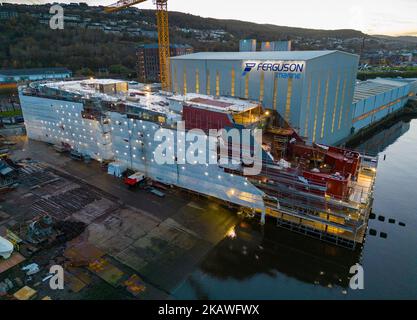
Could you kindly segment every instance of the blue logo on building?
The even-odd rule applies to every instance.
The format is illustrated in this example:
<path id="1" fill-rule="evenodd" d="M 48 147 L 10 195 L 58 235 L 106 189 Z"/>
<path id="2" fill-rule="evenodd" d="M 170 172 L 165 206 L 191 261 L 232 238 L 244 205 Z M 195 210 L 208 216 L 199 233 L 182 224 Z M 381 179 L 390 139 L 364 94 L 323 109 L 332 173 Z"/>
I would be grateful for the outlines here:
<path id="1" fill-rule="evenodd" d="M 242 74 L 242 76 L 244 76 L 252 70 L 256 65 L 256 63 L 246 63 L 246 65 Z"/>
<path id="2" fill-rule="evenodd" d="M 257 71 L 271 72 L 275 72 L 278 78 L 287 78 L 300 79 L 302 74 L 304 70 L 304 64 L 300 63 L 261 63 L 263 62 L 256 63 L 250 62 L 246 62 L 242 76 L 246 76 L 250 72 L 256 67 Z"/>

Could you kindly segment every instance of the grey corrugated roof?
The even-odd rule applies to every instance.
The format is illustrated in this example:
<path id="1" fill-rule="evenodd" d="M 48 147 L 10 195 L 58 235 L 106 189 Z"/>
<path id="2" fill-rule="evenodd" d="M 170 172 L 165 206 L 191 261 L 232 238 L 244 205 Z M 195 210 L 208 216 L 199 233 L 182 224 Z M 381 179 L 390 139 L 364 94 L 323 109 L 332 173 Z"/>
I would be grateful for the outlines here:
<path id="1" fill-rule="evenodd" d="M 17 76 L 27 75 L 48 74 L 68 73 L 72 73 L 69 69 L 61 67 L 52 67 L 50 68 L 42 68 L 20 69 L 0 69 L 0 75 L 9 76 Z"/>
<path id="2" fill-rule="evenodd" d="M 406 83 L 392 80 L 384 79 L 374 79 L 360 82 L 356 84 L 353 99 L 353 103 L 356 103 L 360 101 L 382 93 L 387 92 L 400 87 L 408 85 Z"/>
<path id="3" fill-rule="evenodd" d="M 172 57 L 171 60 L 299 60 L 304 61 L 313 59 L 327 55 L 335 53 L 340 53 L 350 55 L 352 54 L 335 50 L 323 50 L 321 51 L 267 51 L 245 52 L 201 52 L 182 56 Z"/>

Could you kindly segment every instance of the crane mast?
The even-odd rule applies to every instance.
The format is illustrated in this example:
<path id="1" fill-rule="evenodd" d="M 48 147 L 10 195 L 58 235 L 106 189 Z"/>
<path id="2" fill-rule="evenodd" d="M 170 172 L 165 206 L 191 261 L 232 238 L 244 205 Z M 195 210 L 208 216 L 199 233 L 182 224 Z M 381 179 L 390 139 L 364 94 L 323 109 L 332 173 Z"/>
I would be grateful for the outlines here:
<path id="1" fill-rule="evenodd" d="M 159 62 L 160 60 L 160 74 L 162 89 L 166 91 L 170 91 L 171 89 L 170 55 L 169 27 L 168 20 L 167 0 L 155 0 L 157 9 L 156 11 L 158 32 Z"/>
<path id="2" fill-rule="evenodd" d="M 171 91 L 170 54 L 169 27 L 168 19 L 167 0 L 153 0 L 153 2 L 156 6 L 156 16 L 158 35 L 159 60 L 160 64 L 160 78 L 163 91 Z M 109 13 L 119 11 L 132 6 L 147 1 L 145 0 L 121 0 L 105 8 L 105 11 Z"/>

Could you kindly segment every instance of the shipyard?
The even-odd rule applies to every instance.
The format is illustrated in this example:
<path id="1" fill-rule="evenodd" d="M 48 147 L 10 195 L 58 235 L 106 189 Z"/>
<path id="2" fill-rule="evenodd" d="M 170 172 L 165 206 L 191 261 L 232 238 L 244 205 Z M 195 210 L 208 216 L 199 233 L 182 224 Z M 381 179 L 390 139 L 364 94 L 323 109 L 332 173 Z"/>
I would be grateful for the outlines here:
<path id="1" fill-rule="evenodd" d="M 135 72 L 127 72 L 122 64 L 92 72 L 84 67 L 76 72 L 66 67 L 0 69 L 0 96 L 0 300 L 66 300 L 309 299 L 316 296 L 320 299 L 369 299 L 391 297 L 377 284 L 383 274 L 379 269 L 381 263 L 393 268 L 397 258 L 409 272 L 410 261 L 415 257 L 406 244 L 416 221 L 411 214 L 415 154 L 406 147 L 415 142 L 417 105 L 417 78 L 379 76 L 362 79 L 365 39 L 360 50 L 315 45 L 305 47 L 298 41 L 276 40 L 229 37 L 234 45 L 226 50 L 195 49 L 190 44 L 169 43 L 167 0 L 156 0 L 156 36 L 149 30 L 150 22 L 140 33 L 140 37 L 156 37 L 158 43 L 152 44 L 147 40 L 135 45 Z M 123 0 L 112 5 L 91 9 L 112 19 L 136 12 L 132 6 L 146 1 Z M 161 307 L 167 315 L 176 310 L 188 317 L 197 309 L 190 307 L 176 307 L 166 303 Z M 215 29 L 203 42 L 207 46 L 227 33 Z M 361 274 L 364 265 L 366 286 L 352 287 L 352 278 Z M 402 282 L 405 292 L 394 290 L 396 296 L 408 298 L 415 293 L 408 283 Z M 4 11 L 4 19 L 16 19 L 20 14 Z M 88 21 L 90 27 L 100 34 L 98 22 Z M 69 20 L 76 26 L 79 19 L 70 16 Z M 103 27 L 106 34 L 118 35 Z M 78 9 L 81 4 L 69 4 Z"/>
<path id="2" fill-rule="evenodd" d="M 120 177 L 126 169 L 144 173 L 147 177 L 160 183 L 176 186 L 220 199 L 231 205 L 260 212 L 263 223 L 267 214 L 275 217 L 281 226 L 289 226 L 293 229 L 353 248 L 357 242 L 362 243 L 372 200 L 372 192 L 377 163 L 377 159 L 346 150 L 316 144 L 309 147 L 279 115 L 264 111 L 260 105 L 237 99 L 191 94 L 183 96 L 166 96 L 159 94 L 146 94 L 135 89 L 130 91 L 128 84 L 118 80 L 90 80 L 81 81 L 57 82 L 40 84 L 32 83 L 26 88 L 20 88 L 20 96 L 28 137 L 50 143 L 97 161 L 115 160 L 108 164 L 109 172 Z M 184 140 L 185 145 L 191 141 L 182 133 L 177 137 L 178 132 L 173 130 L 180 119 L 185 120 L 185 130 L 200 129 L 202 133 L 215 129 L 224 129 L 237 125 L 246 128 L 263 126 L 262 142 L 243 141 L 233 148 L 240 150 L 220 153 L 206 152 L 207 148 L 220 149 L 222 145 L 227 145 L 227 137 L 209 136 L 214 142 L 204 145 L 204 150 L 198 150 L 193 144 L 178 149 L 174 142 Z M 254 174 L 244 176 L 243 171 L 248 160 L 243 149 L 260 149 L 262 153 L 259 157 L 262 164 Z M 172 159 L 171 164 L 161 167 L 155 157 L 161 141 L 160 130 L 167 130 L 165 157 Z M 85 108 L 96 98 L 102 99 L 102 106 L 94 105 L 94 109 Z M 172 154 L 176 150 L 183 153 L 181 163 L 176 163 Z M 206 158 L 207 153 L 215 157 L 215 164 L 210 165 Z M 263 148 L 254 148 L 258 142 Z M 156 119 L 156 123 L 146 119 Z M 204 181 L 196 182 L 204 177 Z M 205 135 L 200 139 L 207 139 Z"/>

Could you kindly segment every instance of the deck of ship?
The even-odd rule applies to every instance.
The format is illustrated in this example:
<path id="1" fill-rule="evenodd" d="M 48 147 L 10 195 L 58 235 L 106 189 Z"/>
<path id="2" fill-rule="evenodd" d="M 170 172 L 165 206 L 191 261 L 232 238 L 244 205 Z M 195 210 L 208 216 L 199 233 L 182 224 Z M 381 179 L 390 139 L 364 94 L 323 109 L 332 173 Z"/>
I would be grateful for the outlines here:
<path id="1" fill-rule="evenodd" d="M 319 215 L 311 215 L 293 210 L 289 211 L 282 207 L 278 209 L 267 208 L 266 214 L 276 219 L 278 227 L 282 227 L 301 234 L 315 238 L 350 249 L 354 249 L 356 245 L 364 242 L 367 229 L 367 225 L 373 201 L 373 192 L 376 175 L 376 170 L 378 159 L 376 158 L 364 157 L 356 180 L 351 183 L 351 192 L 348 201 L 334 200 L 349 209 L 346 212 L 353 210 L 352 214 L 346 213 L 345 219 L 343 223 L 333 221 L 329 218 L 332 212 L 329 212 L 330 215 L 324 218 Z M 340 214 L 334 212 L 334 217 L 340 217 Z M 334 199 L 326 199 L 331 202 Z"/>

